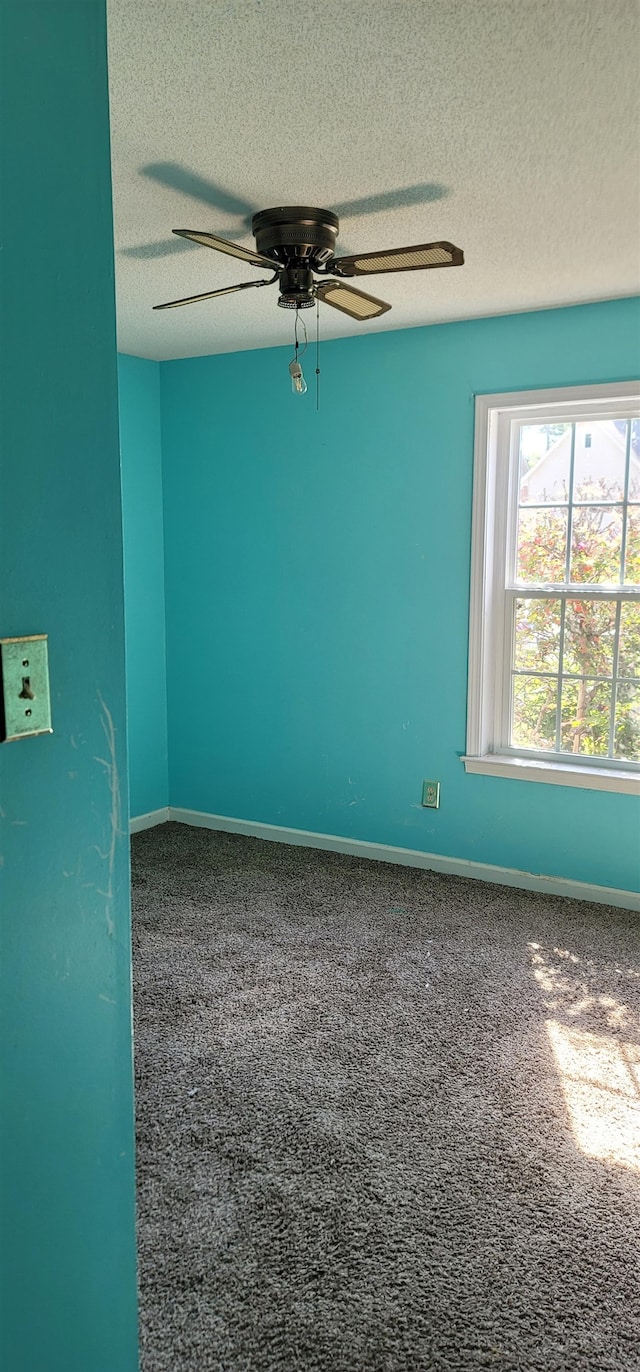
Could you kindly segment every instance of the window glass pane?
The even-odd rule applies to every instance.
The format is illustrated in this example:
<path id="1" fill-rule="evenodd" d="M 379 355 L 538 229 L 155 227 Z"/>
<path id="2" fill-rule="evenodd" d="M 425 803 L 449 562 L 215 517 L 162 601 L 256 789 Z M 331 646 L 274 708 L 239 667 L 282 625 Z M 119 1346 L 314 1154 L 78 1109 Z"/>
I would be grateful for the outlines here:
<path id="1" fill-rule="evenodd" d="M 604 756 L 608 755 L 611 702 L 611 683 L 564 678 L 562 685 L 561 724 L 561 750 L 579 755 L 595 755 Z"/>
<path id="2" fill-rule="evenodd" d="M 610 506 L 576 508 L 573 512 L 571 559 L 571 581 L 575 583 L 619 584 L 623 519 L 622 506 Z"/>
<path id="3" fill-rule="evenodd" d="M 608 676 L 612 674 L 616 616 L 616 603 L 590 600 L 568 600 L 566 606 L 562 673 L 583 676 Z"/>
<path id="4" fill-rule="evenodd" d="M 542 599 L 517 599 L 515 607 L 515 641 L 514 666 L 517 670 L 553 672 L 559 671 L 559 650 L 561 615 L 561 604 L 559 600 L 546 598 Z"/>
<path id="5" fill-rule="evenodd" d="M 590 420 L 575 424 L 574 472 L 572 501 L 619 501 L 623 499 L 626 467 L 626 445 L 628 421 L 601 420 L 597 421 Z"/>
<path id="6" fill-rule="evenodd" d="M 558 503 L 567 503 L 569 498 L 571 442 L 571 424 L 548 424 L 520 426 L 519 453 L 519 499 L 521 504 Z"/>
<path id="7" fill-rule="evenodd" d="M 624 677 L 640 677 L 640 605 L 624 601 L 621 606 L 620 634 L 618 675 Z"/>
<path id="8" fill-rule="evenodd" d="M 556 678 L 543 678 L 532 676 L 512 676 L 512 746 L 540 750 L 554 750 L 556 733 L 557 683 Z"/>
<path id="9" fill-rule="evenodd" d="M 628 499 L 632 501 L 640 501 L 640 417 L 631 419 L 631 443 L 630 458 Z"/>
<path id="10" fill-rule="evenodd" d="M 627 514 L 627 533 L 625 567 L 625 583 L 635 585 L 640 584 L 640 507 L 629 506 Z"/>
<path id="11" fill-rule="evenodd" d="M 640 681 L 633 682 L 619 682 L 617 693 L 615 737 L 615 756 L 622 759 L 640 761 Z"/>
<path id="12" fill-rule="evenodd" d="M 532 510 L 520 509 L 518 521 L 517 559 L 517 580 L 526 583 L 549 583 L 564 582 L 565 572 L 568 515 L 566 510 Z"/>

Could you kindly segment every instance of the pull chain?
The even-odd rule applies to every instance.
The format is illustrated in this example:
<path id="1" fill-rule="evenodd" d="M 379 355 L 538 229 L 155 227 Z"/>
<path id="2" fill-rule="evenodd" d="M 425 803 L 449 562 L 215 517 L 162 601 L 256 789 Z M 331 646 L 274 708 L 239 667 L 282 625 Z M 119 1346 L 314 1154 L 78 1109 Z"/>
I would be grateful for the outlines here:
<path id="1" fill-rule="evenodd" d="M 320 369 L 319 344 L 319 302 L 316 297 L 316 367 L 315 371 L 316 375 L 316 408 L 319 412 L 319 391 Z"/>

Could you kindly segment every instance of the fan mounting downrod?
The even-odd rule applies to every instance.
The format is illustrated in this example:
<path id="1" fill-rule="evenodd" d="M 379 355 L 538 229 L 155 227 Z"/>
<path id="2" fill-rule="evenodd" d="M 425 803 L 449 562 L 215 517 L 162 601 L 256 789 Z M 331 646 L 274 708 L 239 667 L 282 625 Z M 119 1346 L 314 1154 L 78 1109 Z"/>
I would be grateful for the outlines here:
<path id="1" fill-rule="evenodd" d="M 257 251 L 282 264 L 279 283 L 280 293 L 278 304 L 285 308 L 308 308 L 313 306 L 313 271 L 323 270 L 334 254 L 339 222 L 338 217 L 330 211 L 316 207 L 295 206 L 291 207 L 277 207 L 261 211 L 253 216 L 252 225 Z"/>

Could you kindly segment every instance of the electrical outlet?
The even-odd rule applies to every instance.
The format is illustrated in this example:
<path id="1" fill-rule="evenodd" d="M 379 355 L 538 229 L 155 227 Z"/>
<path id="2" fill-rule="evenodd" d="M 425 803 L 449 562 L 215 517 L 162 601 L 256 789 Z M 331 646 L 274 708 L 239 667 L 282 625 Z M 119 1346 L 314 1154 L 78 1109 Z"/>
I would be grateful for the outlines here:
<path id="1" fill-rule="evenodd" d="M 33 635 L 24 637 L 0 639 L 0 655 L 2 686 L 2 708 L 0 722 L 0 737 L 4 741 L 12 741 L 26 736 L 52 732 L 48 666 L 47 635 Z"/>
<path id="2" fill-rule="evenodd" d="M 424 781 L 422 793 L 422 806 L 428 808 L 439 808 L 440 794 L 440 783 L 436 781 Z"/>

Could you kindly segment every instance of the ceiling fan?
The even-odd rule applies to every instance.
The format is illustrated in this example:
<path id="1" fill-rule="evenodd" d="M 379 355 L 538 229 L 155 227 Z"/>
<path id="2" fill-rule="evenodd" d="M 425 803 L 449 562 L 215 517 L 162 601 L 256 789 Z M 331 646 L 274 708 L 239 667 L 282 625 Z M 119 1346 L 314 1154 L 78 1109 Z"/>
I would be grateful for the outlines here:
<path id="1" fill-rule="evenodd" d="M 174 234 L 273 272 L 271 277 L 254 280 L 154 306 L 157 310 L 173 308 L 249 289 L 279 283 L 279 307 L 298 310 L 312 307 L 318 299 L 359 321 L 376 318 L 389 310 L 391 305 L 344 283 L 344 278 L 463 265 L 463 251 L 446 241 L 337 257 L 333 256 L 339 225 L 338 215 L 320 208 L 294 206 L 267 209 L 252 215 L 252 231 L 257 244 L 255 252 L 210 232 L 175 228 Z M 315 275 L 330 279 L 316 281 Z"/>

